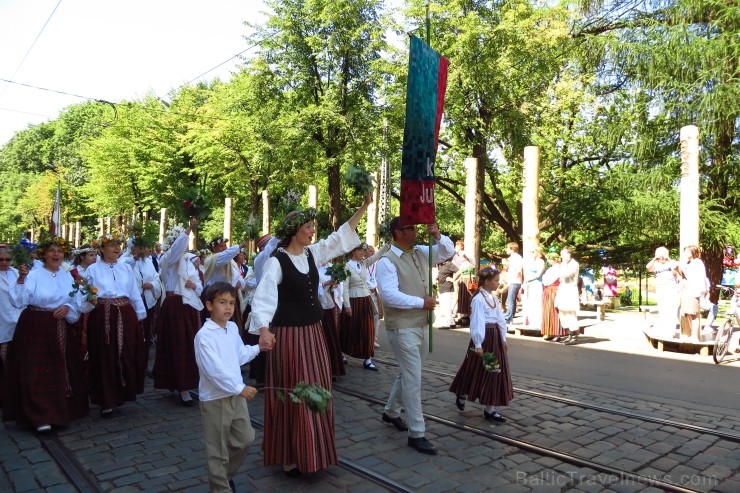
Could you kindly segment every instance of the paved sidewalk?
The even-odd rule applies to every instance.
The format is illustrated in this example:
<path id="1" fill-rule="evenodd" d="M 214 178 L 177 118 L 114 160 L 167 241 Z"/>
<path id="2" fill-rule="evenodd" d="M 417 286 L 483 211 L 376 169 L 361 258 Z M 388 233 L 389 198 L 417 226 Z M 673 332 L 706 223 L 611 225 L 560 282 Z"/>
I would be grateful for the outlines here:
<path id="1" fill-rule="evenodd" d="M 352 359 L 334 394 L 336 441 L 340 457 L 386 475 L 412 489 L 423 492 L 544 491 L 655 491 L 659 489 L 599 476 L 595 471 L 567 464 L 480 436 L 457 430 L 428 419 L 426 436 L 441 450 L 437 457 L 421 455 L 406 446 L 406 435 L 379 421 L 383 406 L 341 393 L 341 389 L 349 389 L 384 400 L 398 369 L 379 361 L 394 359 L 391 353 L 379 351 L 376 356 L 380 372 L 364 371 L 359 360 Z M 497 426 L 481 420 L 481 406 L 470 402 L 463 413 L 454 408 L 454 396 L 447 391 L 450 379 L 447 375 L 424 374 L 423 396 L 424 411 L 513 438 L 528 441 L 652 477 L 697 482 L 686 486 L 701 491 L 740 492 L 740 448 L 735 442 L 669 426 L 611 414 L 523 394 L 516 395 L 510 406 L 501 410 L 509 422 Z M 126 403 L 112 420 L 103 420 L 95 408 L 88 417 L 57 433 L 60 441 L 95 479 L 101 490 L 110 492 L 207 491 L 199 409 L 180 407 L 176 394 L 153 389 L 148 379 L 146 392 L 134 403 Z M 514 386 L 585 402 L 613 407 L 740 434 L 739 411 L 693 406 L 687 409 L 684 403 L 624 395 L 607 389 L 530 379 L 517 379 L 514 374 Z M 76 492 L 33 432 L 19 430 L 13 423 L 0 426 L 0 491 Z M 236 481 L 237 491 L 375 492 L 384 489 L 337 466 L 296 480 L 286 477 L 278 467 L 263 467 L 261 453 L 262 433 L 258 429 L 255 443 Z M 598 349 L 614 351 L 644 352 L 652 356 L 686 358 L 697 362 L 701 356 L 660 354 L 624 327 L 626 323 L 609 314 L 605 323 L 587 329 L 586 334 L 599 336 Z M 263 421 L 263 400 L 261 394 L 248 404 L 252 417 Z M 453 374 L 458 366 L 430 361 L 427 368 Z"/>

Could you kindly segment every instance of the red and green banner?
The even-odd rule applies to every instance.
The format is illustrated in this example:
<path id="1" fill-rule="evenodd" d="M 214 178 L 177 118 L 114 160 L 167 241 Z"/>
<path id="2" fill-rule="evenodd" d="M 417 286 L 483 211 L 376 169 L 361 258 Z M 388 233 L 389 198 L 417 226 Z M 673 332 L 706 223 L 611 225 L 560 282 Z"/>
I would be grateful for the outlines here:
<path id="1" fill-rule="evenodd" d="M 440 124 L 443 111 L 449 61 L 417 37 L 411 35 L 406 105 L 406 116 L 402 156 L 400 213 L 401 225 L 424 224 L 435 223 L 434 186 L 435 182 L 434 167 L 437 149 Z"/>

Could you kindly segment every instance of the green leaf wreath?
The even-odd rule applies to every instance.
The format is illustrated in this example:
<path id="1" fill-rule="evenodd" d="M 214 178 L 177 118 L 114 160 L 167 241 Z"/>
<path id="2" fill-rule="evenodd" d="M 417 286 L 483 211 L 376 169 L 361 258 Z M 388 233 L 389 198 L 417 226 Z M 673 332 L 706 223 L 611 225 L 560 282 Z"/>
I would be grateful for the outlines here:
<path id="1" fill-rule="evenodd" d="M 326 273 L 331 279 L 340 283 L 347 279 L 351 273 L 347 268 L 344 262 L 337 261 L 333 263 L 326 269 Z"/>
<path id="2" fill-rule="evenodd" d="M 275 390 L 277 397 L 282 401 L 286 400 L 284 391 L 287 391 L 288 397 L 293 403 L 298 404 L 303 403 L 313 412 L 318 413 L 322 413 L 326 412 L 328 406 L 328 402 L 332 397 L 331 392 L 319 385 L 311 384 L 304 382 L 299 382 L 290 392 L 286 389 L 265 387 L 265 390 Z"/>
<path id="3" fill-rule="evenodd" d="M 500 373 L 501 371 L 500 363 L 497 357 L 491 352 L 484 352 L 482 355 L 482 363 L 485 371 L 489 373 Z M 470 348 L 470 352 L 475 352 L 475 348 Z"/>
<path id="4" fill-rule="evenodd" d="M 373 192 L 374 186 L 372 175 L 364 168 L 359 166 L 350 166 L 345 174 L 345 181 L 351 188 L 355 190 L 357 194 L 364 197 L 368 194 Z"/>

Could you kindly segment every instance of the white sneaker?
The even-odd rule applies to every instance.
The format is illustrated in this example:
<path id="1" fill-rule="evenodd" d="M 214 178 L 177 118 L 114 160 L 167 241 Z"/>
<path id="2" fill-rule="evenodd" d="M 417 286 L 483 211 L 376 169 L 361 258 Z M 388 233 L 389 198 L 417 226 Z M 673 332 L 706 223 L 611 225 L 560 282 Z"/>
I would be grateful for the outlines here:
<path id="1" fill-rule="evenodd" d="M 37 432 L 42 433 L 48 432 L 52 429 L 50 425 L 46 424 L 44 424 L 37 427 Z"/>

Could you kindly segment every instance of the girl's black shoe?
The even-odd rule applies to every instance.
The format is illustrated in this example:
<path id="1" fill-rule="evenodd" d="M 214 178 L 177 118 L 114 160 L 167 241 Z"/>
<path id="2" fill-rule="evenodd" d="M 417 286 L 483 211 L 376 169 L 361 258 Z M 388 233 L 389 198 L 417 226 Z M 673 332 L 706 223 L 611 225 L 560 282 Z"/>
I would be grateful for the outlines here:
<path id="1" fill-rule="evenodd" d="M 457 408 L 461 411 L 463 411 L 465 408 L 465 399 L 458 395 L 456 395 L 456 399 L 455 403 Z"/>

